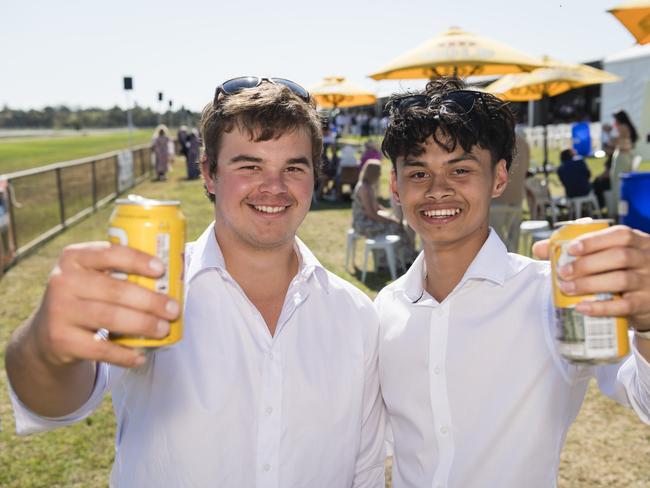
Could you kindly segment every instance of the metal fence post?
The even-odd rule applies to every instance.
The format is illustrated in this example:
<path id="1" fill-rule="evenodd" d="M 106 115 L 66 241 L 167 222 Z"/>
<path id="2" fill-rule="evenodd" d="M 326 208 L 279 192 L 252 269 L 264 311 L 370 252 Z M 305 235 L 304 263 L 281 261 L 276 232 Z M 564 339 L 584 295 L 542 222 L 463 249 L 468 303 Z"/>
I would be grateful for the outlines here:
<path id="1" fill-rule="evenodd" d="M 96 169 L 96 160 L 91 161 L 91 173 L 92 183 L 91 181 L 92 189 L 92 195 L 93 209 L 96 210 L 97 208 L 97 192 Z"/>
<path id="2" fill-rule="evenodd" d="M 10 254 L 13 256 L 18 248 L 18 242 L 16 230 L 16 222 L 14 214 L 14 209 L 13 202 L 14 198 L 12 185 L 10 180 L 8 180 L 7 189 L 7 201 L 10 223 L 11 234 L 10 237 L 11 242 L 9 244 L 12 246 L 9 250 Z"/>
<path id="3" fill-rule="evenodd" d="M 115 156 L 113 157 L 114 161 L 115 181 L 115 195 L 118 196 L 119 194 L 119 163 L 118 158 L 119 157 Z"/>
<path id="4" fill-rule="evenodd" d="M 55 171 L 56 177 L 58 197 L 59 203 L 60 219 L 62 227 L 66 227 L 65 218 L 65 213 L 63 193 L 62 183 L 61 176 L 61 168 L 57 168 Z"/>

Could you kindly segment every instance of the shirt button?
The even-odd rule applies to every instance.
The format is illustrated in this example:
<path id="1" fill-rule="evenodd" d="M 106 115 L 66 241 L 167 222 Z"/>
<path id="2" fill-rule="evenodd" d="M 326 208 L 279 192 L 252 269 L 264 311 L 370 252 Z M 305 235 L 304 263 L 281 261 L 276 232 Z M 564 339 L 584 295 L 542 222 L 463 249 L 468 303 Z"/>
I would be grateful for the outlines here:
<path id="1" fill-rule="evenodd" d="M 263 470 L 267 472 L 270 471 L 271 467 L 269 464 L 264 464 L 263 466 Z"/>
<path id="2" fill-rule="evenodd" d="M 441 368 L 438 366 L 437 365 L 434 369 L 434 373 L 437 375 L 439 375 L 441 372 Z"/>
<path id="3" fill-rule="evenodd" d="M 269 353 L 269 359 L 272 360 L 274 359 L 274 355 L 271 351 L 271 353 Z"/>
<path id="4" fill-rule="evenodd" d="M 448 432 L 448 427 L 446 426 L 442 426 L 440 429 L 440 433 L 444 435 L 446 435 Z"/>
<path id="5" fill-rule="evenodd" d="M 265 411 L 267 415 L 271 415 L 273 411 L 273 408 L 269 406 L 265 409 Z"/>

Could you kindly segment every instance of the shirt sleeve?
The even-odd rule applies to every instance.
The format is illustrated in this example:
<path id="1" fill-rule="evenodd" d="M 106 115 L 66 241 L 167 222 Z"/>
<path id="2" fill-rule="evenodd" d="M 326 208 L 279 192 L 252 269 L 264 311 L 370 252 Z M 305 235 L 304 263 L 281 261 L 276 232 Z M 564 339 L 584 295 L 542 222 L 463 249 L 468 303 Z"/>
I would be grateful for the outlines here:
<path id="1" fill-rule="evenodd" d="M 637 350 L 634 339 L 630 338 L 633 353 L 622 364 L 596 367 L 596 375 L 600 389 L 605 394 L 616 401 L 626 406 L 630 406 L 644 423 L 650 425 L 650 365 Z"/>
<path id="2" fill-rule="evenodd" d="M 385 484 L 385 453 L 384 438 L 386 418 L 385 408 L 379 386 L 378 357 L 379 329 L 379 318 L 371 304 L 365 318 L 369 325 L 365 340 L 365 373 L 361 435 L 360 445 L 355 468 L 355 474 L 353 488 L 383 488 Z"/>
<path id="3" fill-rule="evenodd" d="M 33 412 L 20 401 L 10 384 L 8 385 L 9 395 L 12 405 L 15 419 L 16 431 L 17 435 L 25 435 L 52 430 L 56 428 L 72 424 L 84 419 L 94 411 L 99 405 L 108 389 L 111 367 L 103 363 L 98 363 L 95 383 L 92 391 L 88 399 L 80 408 L 68 415 L 61 417 L 47 417 L 41 416 Z"/>

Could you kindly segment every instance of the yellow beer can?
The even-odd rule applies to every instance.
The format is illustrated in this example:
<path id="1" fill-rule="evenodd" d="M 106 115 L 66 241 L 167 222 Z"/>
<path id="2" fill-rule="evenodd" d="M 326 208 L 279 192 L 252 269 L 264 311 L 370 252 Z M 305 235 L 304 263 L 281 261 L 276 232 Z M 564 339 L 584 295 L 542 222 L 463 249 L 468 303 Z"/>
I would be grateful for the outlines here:
<path id="1" fill-rule="evenodd" d="M 165 272 L 161 277 L 154 279 L 141 276 L 115 273 L 114 276 L 128 280 L 151 290 L 168 295 L 177 301 L 182 309 L 185 232 L 186 222 L 178 201 L 162 201 L 149 199 L 136 195 L 130 195 L 125 199 L 118 199 L 109 221 L 108 238 L 111 243 L 125 245 L 158 257 L 164 264 Z M 170 333 L 162 339 L 154 339 L 110 333 L 109 339 L 119 344 L 132 347 L 149 348 L 166 346 L 177 342 L 182 338 L 183 332 L 182 316 L 170 323 Z"/>
<path id="2" fill-rule="evenodd" d="M 575 312 L 575 305 L 585 300 L 620 300 L 620 295 L 612 293 L 603 293 L 592 295 L 571 296 L 563 293 L 559 286 L 561 279 L 558 274 L 558 268 L 580 258 L 569 254 L 567 250 L 570 241 L 586 233 L 608 228 L 609 224 L 608 220 L 595 220 L 583 222 L 564 222 L 550 237 L 550 254 L 558 349 L 561 355 L 571 362 L 596 364 L 617 362 L 629 353 L 628 324 L 626 319 L 617 317 L 592 317 Z"/>

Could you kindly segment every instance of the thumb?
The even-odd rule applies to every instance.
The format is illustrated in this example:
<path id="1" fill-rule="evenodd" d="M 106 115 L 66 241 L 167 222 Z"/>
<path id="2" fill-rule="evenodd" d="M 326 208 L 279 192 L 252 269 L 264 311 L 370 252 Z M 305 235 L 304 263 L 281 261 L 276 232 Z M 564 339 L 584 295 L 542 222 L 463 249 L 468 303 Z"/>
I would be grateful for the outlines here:
<path id="1" fill-rule="evenodd" d="M 549 259 L 549 239 L 544 239 L 533 244 L 532 250 L 533 256 L 539 259 L 545 260 Z"/>

